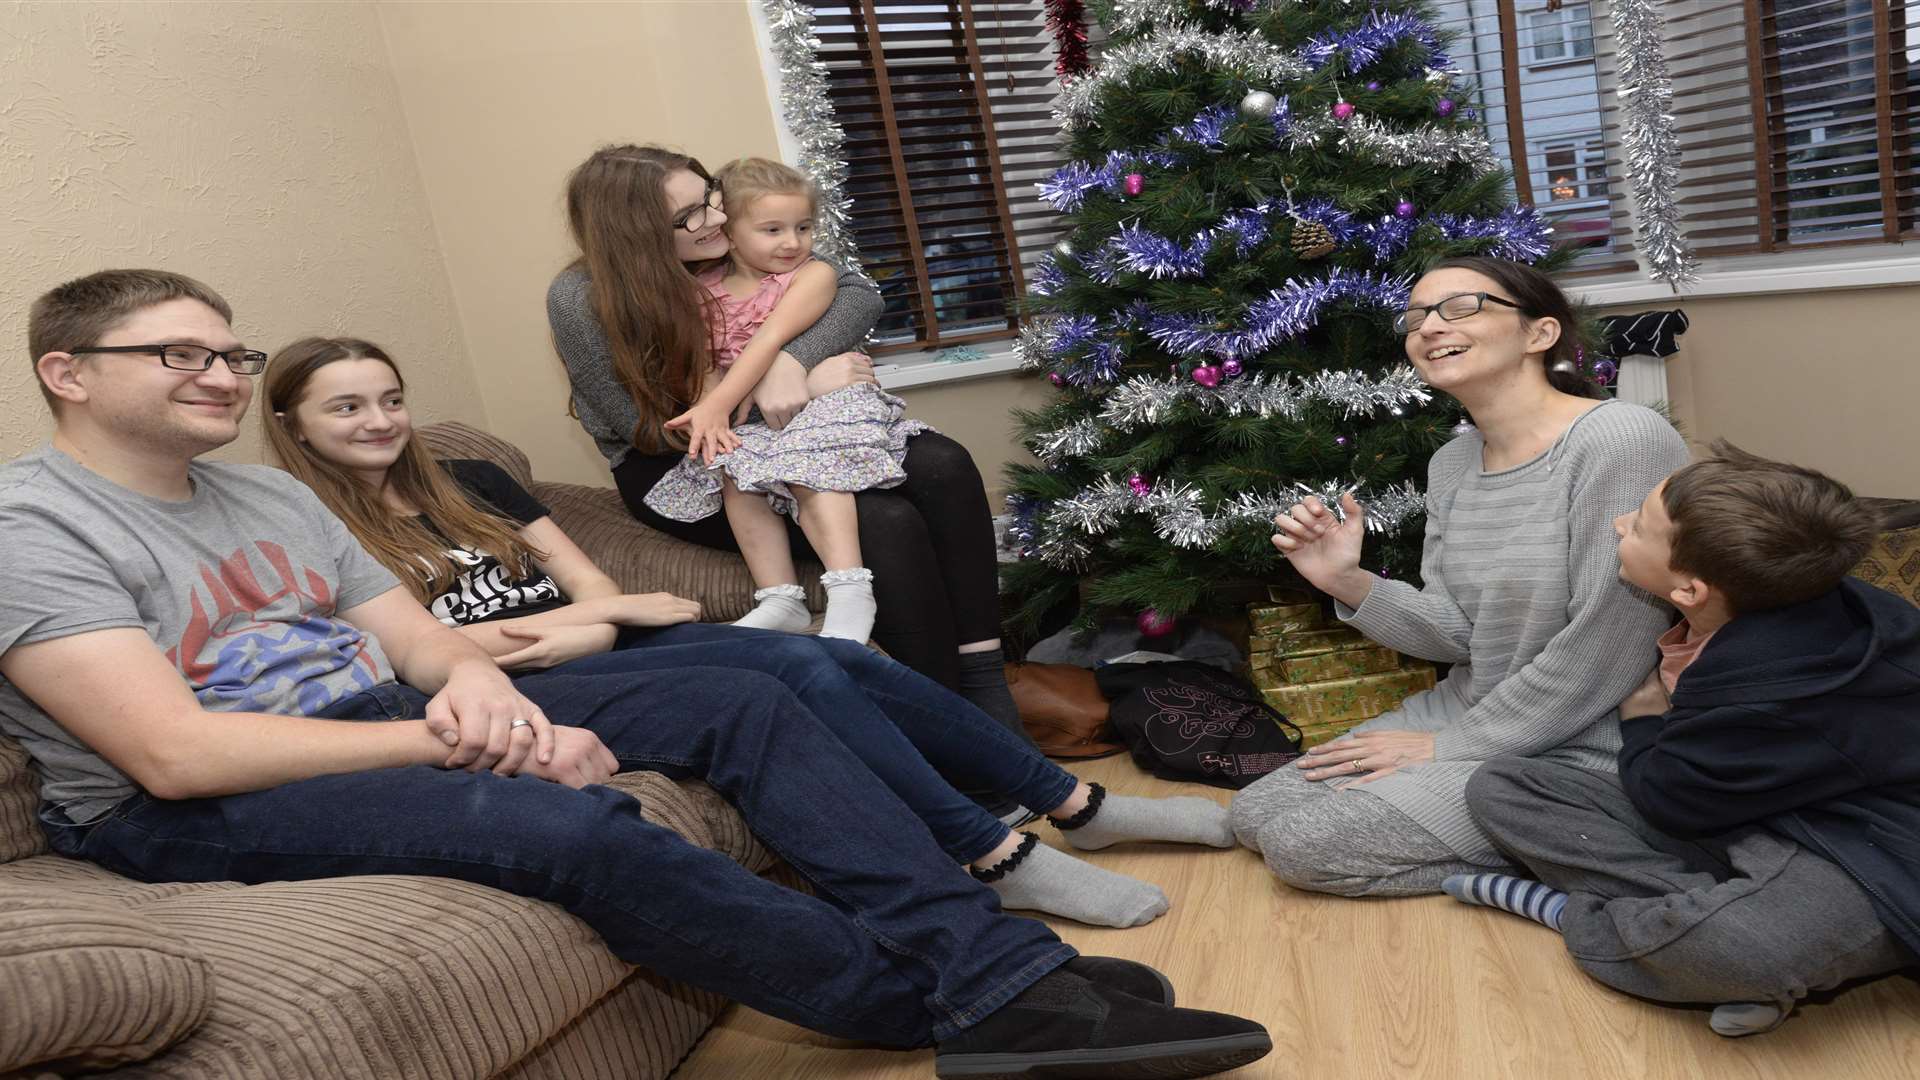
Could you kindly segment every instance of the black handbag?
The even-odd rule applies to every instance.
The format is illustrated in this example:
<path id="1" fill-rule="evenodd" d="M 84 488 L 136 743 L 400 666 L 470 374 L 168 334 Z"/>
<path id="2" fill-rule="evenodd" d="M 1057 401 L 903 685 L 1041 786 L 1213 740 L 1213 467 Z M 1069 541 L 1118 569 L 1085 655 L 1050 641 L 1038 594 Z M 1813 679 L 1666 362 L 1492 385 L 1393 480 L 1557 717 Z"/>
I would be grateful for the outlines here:
<path id="1" fill-rule="evenodd" d="M 1300 729 L 1264 701 L 1255 687 L 1244 678 L 1201 663 L 1184 661 L 1111 664 L 1096 671 L 1099 688 L 1111 700 L 1110 721 L 1138 765 L 1161 778 L 1199 782 L 1240 789 L 1300 756 Z"/>

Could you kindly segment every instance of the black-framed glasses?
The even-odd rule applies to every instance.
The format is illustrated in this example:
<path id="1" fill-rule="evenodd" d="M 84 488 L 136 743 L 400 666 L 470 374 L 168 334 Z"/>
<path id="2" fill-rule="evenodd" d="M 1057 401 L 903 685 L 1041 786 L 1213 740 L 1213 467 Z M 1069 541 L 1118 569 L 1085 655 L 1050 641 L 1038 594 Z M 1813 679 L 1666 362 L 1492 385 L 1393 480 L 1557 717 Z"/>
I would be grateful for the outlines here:
<path id="1" fill-rule="evenodd" d="M 1393 323 L 1394 332 L 1403 335 L 1411 334 L 1424 324 L 1429 313 L 1438 313 L 1444 321 L 1457 321 L 1479 313 L 1488 301 L 1518 310 L 1522 305 L 1485 292 L 1449 295 L 1433 305 L 1412 306 L 1396 314 Z"/>
<path id="2" fill-rule="evenodd" d="M 697 232 L 705 227 L 711 212 L 722 210 L 722 186 L 718 179 L 708 178 L 706 182 L 705 195 L 702 203 L 678 214 L 672 220 L 673 228 L 677 230 L 683 229 L 689 232 Z"/>
<path id="3" fill-rule="evenodd" d="M 149 354 L 158 356 L 163 366 L 177 370 L 199 372 L 208 370 L 217 356 L 224 361 L 233 374 L 256 375 L 264 371 L 268 361 L 268 353 L 244 349 L 217 351 L 197 344 L 157 344 L 96 347 L 90 346 L 65 350 L 71 355 L 95 353 Z"/>

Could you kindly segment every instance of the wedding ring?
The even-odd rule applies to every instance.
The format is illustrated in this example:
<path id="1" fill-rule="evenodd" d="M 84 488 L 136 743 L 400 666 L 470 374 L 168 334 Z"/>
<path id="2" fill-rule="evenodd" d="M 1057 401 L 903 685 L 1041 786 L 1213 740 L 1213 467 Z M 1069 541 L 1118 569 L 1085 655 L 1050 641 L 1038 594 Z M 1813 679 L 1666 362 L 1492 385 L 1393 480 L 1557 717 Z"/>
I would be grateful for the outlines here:
<path id="1" fill-rule="evenodd" d="M 524 718 L 516 718 L 510 722 L 510 732 L 515 729 L 531 726 L 531 721 Z"/>

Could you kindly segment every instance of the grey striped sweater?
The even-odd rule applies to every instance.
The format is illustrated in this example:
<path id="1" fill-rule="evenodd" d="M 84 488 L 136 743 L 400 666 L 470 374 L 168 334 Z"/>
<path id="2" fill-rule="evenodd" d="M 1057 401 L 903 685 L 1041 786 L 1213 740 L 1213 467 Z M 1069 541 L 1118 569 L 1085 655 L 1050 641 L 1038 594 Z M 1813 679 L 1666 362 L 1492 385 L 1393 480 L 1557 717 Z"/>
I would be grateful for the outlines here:
<path id="1" fill-rule="evenodd" d="M 1687 462 L 1685 442 L 1659 414 L 1629 402 L 1603 402 L 1576 420 L 1548 452 L 1518 467 L 1494 473 L 1481 470 L 1484 441 L 1478 432 L 1464 434 L 1438 450 L 1430 461 L 1421 590 L 1395 580 L 1378 580 L 1358 610 L 1339 605 L 1339 615 L 1371 638 L 1402 652 L 1455 665 L 1441 685 L 1362 727 L 1435 730 L 1435 762 L 1401 770 L 1363 787 L 1400 809 L 1463 857 L 1489 856 L 1492 844 L 1471 819 L 1464 800 L 1465 783 L 1481 762 L 1501 756 L 1535 756 L 1592 769 L 1614 771 L 1621 743 L 1615 709 L 1654 667 L 1657 639 L 1672 621 L 1669 608 L 1619 579 L 1613 518 L 1636 508 L 1665 475 Z"/>

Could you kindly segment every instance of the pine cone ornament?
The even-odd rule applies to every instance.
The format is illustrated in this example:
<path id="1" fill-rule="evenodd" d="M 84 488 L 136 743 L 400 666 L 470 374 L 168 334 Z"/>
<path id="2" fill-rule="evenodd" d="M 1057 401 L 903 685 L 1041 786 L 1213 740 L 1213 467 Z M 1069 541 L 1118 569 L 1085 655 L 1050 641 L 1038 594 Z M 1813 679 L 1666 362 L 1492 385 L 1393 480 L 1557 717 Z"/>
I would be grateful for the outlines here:
<path id="1" fill-rule="evenodd" d="M 1304 259 L 1318 259 L 1332 253 L 1337 247 L 1333 234 L 1325 225 L 1318 222 L 1297 219 L 1290 238 L 1290 247 L 1294 254 Z"/>

